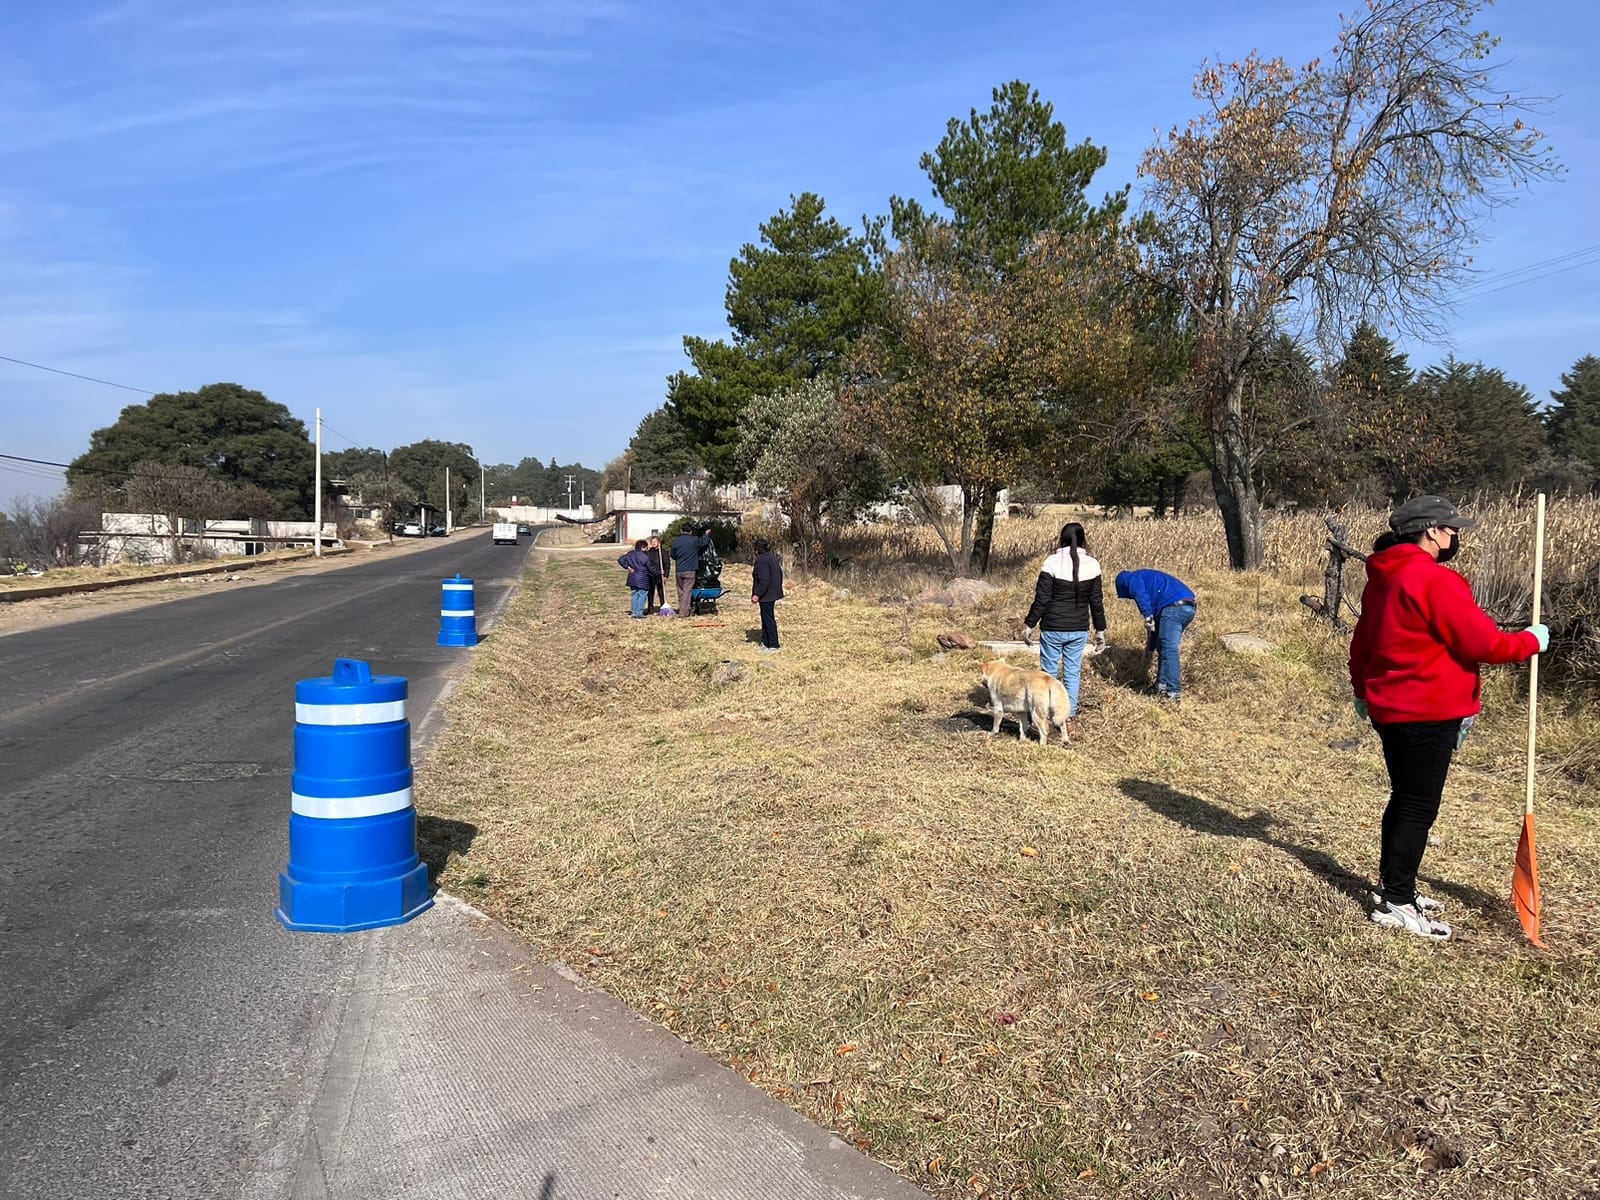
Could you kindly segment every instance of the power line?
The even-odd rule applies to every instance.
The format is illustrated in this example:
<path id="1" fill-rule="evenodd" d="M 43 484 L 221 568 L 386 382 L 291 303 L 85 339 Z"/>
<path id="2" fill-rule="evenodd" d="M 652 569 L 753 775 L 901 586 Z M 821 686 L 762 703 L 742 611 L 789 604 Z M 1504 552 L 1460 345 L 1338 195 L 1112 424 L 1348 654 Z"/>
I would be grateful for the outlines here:
<path id="1" fill-rule="evenodd" d="M 1600 243 L 1591 246 L 1568 252 L 1549 259 L 1529 264 L 1522 267 L 1493 272 L 1467 286 L 1467 290 L 1498 283 L 1526 273 L 1557 265 L 1577 257 L 1590 255 L 1600 251 Z"/>
<path id="2" fill-rule="evenodd" d="M 1466 300 L 1475 300 L 1511 288 L 1587 267 L 1600 266 L 1600 256 L 1572 263 L 1566 266 L 1502 283 L 1497 286 L 1466 289 L 1458 298 Z"/>
<path id="3" fill-rule="evenodd" d="M 134 478 L 129 472 L 88 466 L 74 466 L 70 464 L 0 453 L 0 460 L 24 465 L 11 468 L 21 473 L 37 472 L 38 477 L 53 477 L 39 468 L 54 468 L 60 471 L 72 470 L 88 474 L 120 477 L 125 480 Z M 189 481 L 192 476 L 151 472 L 141 472 L 137 478 Z M 213 468 L 195 467 L 189 469 L 205 471 L 208 475 L 213 473 Z"/>
<path id="4" fill-rule="evenodd" d="M 48 372 L 147 395 L 159 395 L 153 390 L 119 383 L 27 361 L 0 354 L 0 360 Z"/>

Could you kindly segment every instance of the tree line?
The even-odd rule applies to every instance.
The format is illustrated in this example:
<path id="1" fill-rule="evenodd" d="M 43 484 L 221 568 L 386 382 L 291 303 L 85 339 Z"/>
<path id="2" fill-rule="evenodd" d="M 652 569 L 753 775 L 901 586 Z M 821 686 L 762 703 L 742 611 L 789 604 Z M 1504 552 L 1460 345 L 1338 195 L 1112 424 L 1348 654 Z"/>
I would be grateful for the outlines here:
<path id="1" fill-rule="evenodd" d="M 181 518 L 306 520 L 314 513 L 314 446 L 308 428 L 283 405 L 237 383 L 219 382 L 191 391 L 155 394 L 146 402 L 125 407 L 114 423 L 91 434 L 89 448 L 67 465 L 67 492 L 58 498 L 17 500 L 9 514 L 0 514 L 0 557 L 41 565 L 71 565 L 79 559 L 78 534 L 98 527 L 102 511 L 150 512 L 168 516 L 176 529 Z M 365 506 L 382 507 L 387 523 L 426 508 L 442 514 L 447 502 L 458 521 L 478 520 L 480 493 L 494 504 L 565 505 L 568 475 L 573 477 L 573 500 L 595 494 L 601 474 L 580 464 L 562 465 L 529 457 L 519 463 L 480 466 L 469 444 L 426 439 L 386 451 L 368 447 L 323 453 L 324 515 L 337 520 L 342 496 L 358 497 Z"/>
<path id="2" fill-rule="evenodd" d="M 932 200 L 894 197 L 856 233 L 831 217 L 818 193 L 795 194 L 729 262 L 726 338 L 684 337 L 689 367 L 668 378 L 665 405 L 639 426 L 627 465 L 654 469 L 662 446 L 721 481 L 750 480 L 783 506 L 797 542 L 824 540 L 828 527 L 884 495 L 898 496 L 935 523 L 960 569 L 986 570 L 997 494 L 1020 487 L 1046 497 L 1171 505 L 1196 471 L 1209 481 L 1236 568 L 1261 565 L 1265 511 L 1274 504 L 1396 499 L 1422 491 L 1497 489 L 1524 483 L 1587 490 L 1600 475 L 1600 372 L 1591 356 L 1574 365 L 1547 409 L 1493 366 L 1451 358 L 1416 372 L 1391 337 L 1436 335 L 1489 213 L 1530 182 L 1557 178 L 1562 168 L 1528 119 L 1543 101 L 1505 91 L 1489 58 L 1495 41 L 1475 26 L 1482 4 L 1455 0 L 1374 0 L 1341 23 L 1332 52 L 1301 67 L 1259 54 L 1202 66 L 1194 82 L 1201 115 L 1161 136 L 1142 156 L 1140 207 L 1126 187 L 1090 196 L 1107 151 L 1088 140 L 1072 143 L 1050 104 L 1022 80 L 993 89 L 991 108 L 949 120 L 943 139 L 920 159 Z M 967 502 L 946 513 L 938 485 L 959 484 Z"/>

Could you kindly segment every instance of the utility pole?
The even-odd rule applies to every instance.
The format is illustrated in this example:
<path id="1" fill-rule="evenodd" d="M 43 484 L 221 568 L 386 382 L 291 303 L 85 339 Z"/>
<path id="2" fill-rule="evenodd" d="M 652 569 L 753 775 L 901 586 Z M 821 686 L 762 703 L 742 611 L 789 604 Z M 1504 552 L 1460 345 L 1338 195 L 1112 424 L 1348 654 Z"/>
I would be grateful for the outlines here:
<path id="1" fill-rule="evenodd" d="M 322 553 L 322 483 L 321 460 L 322 424 L 319 406 L 315 410 L 315 456 L 314 479 L 314 557 L 320 558 Z"/>
<path id="2" fill-rule="evenodd" d="M 450 473 L 448 465 L 445 469 L 445 525 L 446 535 L 448 536 L 451 530 L 450 484 Z"/>
<path id="3" fill-rule="evenodd" d="M 479 468 L 480 480 L 480 504 L 479 525 L 486 523 L 486 489 L 485 478 L 480 460 L 476 460 Z"/>
<path id="4" fill-rule="evenodd" d="M 572 509 L 572 495 L 576 477 L 572 474 L 567 474 L 565 478 L 568 502 L 567 507 L 569 511 Z"/>

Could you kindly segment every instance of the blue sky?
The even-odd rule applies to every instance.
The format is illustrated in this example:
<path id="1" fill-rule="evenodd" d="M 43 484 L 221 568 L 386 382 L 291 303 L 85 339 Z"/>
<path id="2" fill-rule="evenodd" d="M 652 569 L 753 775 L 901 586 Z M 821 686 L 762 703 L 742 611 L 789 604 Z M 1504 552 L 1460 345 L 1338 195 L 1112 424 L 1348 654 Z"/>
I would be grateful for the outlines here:
<path id="1" fill-rule="evenodd" d="M 1073 141 L 1088 137 L 1111 151 L 1096 193 L 1130 182 L 1144 147 L 1195 110 L 1189 84 L 1202 59 L 1261 50 L 1301 61 L 1327 50 L 1337 30 L 1338 3 L 1126 4 L 647 3 L 634 0 L 144 0 L 29 3 L 0 4 L 0 354 L 155 390 L 181 390 L 229 379 L 263 391 L 307 420 L 322 405 L 330 449 L 437 438 L 470 442 L 487 463 L 536 456 L 599 465 L 622 450 L 639 418 L 664 400 L 664 377 L 683 366 L 683 334 L 721 335 L 728 260 L 794 192 L 817 191 L 847 224 L 886 209 L 889 194 L 927 195 L 917 157 L 938 142 L 948 119 L 988 105 L 992 86 L 1022 77 L 1053 102 Z M 1597 126 L 1600 92 L 1592 70 L 1600 7 L 1563 0 L 1522 0 L 1489 9 L 1483 22 L 1501 37 L 1507 87 L 1555 97 L 1541 121 L 1568 172 L 1494 218 L 1476 260 L 1486 280 L 1449 321 L 1456 356 L 1499 367 L 1543 398 L 1580 355 L 1600 352 Z M 66 461 L 138 395 L 0 362 L 0 452 Z M 56 490 L 51 478 L 0 465 L 0 501 Z M 1551 267 L 1586 266 L 1491 292 L 1511 272 L 1587 250 Z M 1410 347 L 1415 366 L 1441 359 L 1446 347 Z"/>

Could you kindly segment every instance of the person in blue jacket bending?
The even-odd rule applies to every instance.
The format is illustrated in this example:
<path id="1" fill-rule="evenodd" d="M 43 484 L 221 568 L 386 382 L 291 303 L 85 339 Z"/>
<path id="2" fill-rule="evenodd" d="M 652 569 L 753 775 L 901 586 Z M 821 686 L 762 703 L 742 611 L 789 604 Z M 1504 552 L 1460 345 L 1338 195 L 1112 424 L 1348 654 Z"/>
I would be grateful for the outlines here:
<path id="1" fill-rule="evenodd" d="M 1180 699 L 1181 687 L 1180 639 L 1197 612 L 1194 592 L 1177 577 L 1155 569 L 1119 572 L 1114 580 L 1117 598 L 1134 600 L 1141 614 L 1148 632 L 1145 655 L 1158 654 L 1157 695 L 1175 702 Z"/>

